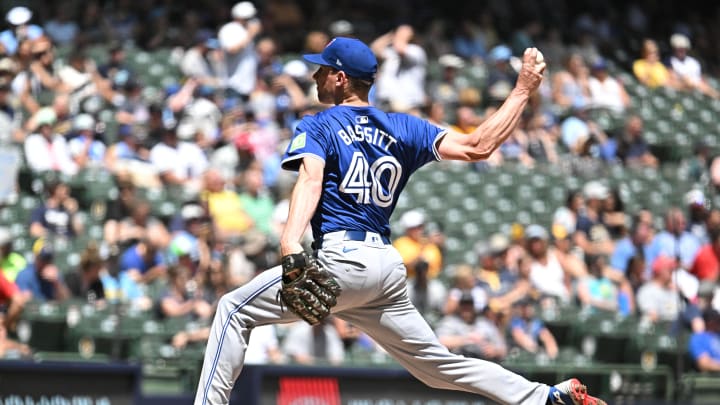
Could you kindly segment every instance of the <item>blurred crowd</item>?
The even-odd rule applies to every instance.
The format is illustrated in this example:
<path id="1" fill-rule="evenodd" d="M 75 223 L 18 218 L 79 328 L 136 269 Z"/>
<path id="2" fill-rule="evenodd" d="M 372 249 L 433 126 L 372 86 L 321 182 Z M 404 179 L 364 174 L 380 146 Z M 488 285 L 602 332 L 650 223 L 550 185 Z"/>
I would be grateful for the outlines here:
<path id="1" fill-rule="evenodd" d="M 509 162 L 530 166 L 576 161 L 586 170 L 605 165 L 657 168 L 664 164 L 644 138 L 643 119 L 625 87 L 623 72 L 648 89 L 663 87 L 712 100 L 719 98 L 716 76 L 719 70 L 717 7 L 708 14 L 681 9 L 676 15 L 663 14 L 678 7 L 667 2 L 614 2 L 580 5 L 559 0 L 503 2 L 440 8 L 432 2 L 352 1 L 331 7 L 324 1 L 266 0 L 240 3 L 204 2 L 202 8 L 182 2 L 118 0 L 62 3 L 31 2 L 7 8 L 0 30 L 0 149 L 20 155 L 14 169 L 30 172 L 31 187 L 15 179 L 0 204 L 7 207 L 17 203 L 19 190 L 34 190 L 40 200 L 21 233 L 0 226 L 0 296 L 5 304 L 4 326 L 12 333 L 27 301 L 83 300 L 99 307 L 122 302 L 165 319 L 182 317 L 209 322 L 218 298 L 278 261 L 276 243 L 286 219 L 294 175 L 279 170 L 279 161 L 299 119 L 325 108 L 316 101 L 312 68 L 297 55 L 320 52 L 333 36 L 358 36 L 370 45 L 380 64 L 370 101 L 386 110 L 411 113 L 462 133 L 469 133 L 500 105 L 514 85 L 523 49 L 533 45 L 542 50 L 548 63 L 547 76 L 512 136 L 485 162 L 474 167 L 480 171 Z M 510 234 L 498 233 L 476 243 L 477 262 L 450 266 L 443 261 L 443 230 L 413 209 L 397 220 L 404 233 L 393 238 L 407 265 L 410 297 L 436 328 L 439 337 L 451 350 L 500 362 L 513 349 L 557 357 L 559 346 L 535 311 L 553 311 L 568 305 L 625 316 L 637 315 L 676 334 L 684 331 L 699 336 L 691 347 L 701 369 L 719 370 L 720 354 L 702 348 L 720 345 L 714 309 L 720 309 L 720 294 L 715 294 L 720 267 L 720 213 L 699 189 L 685 195 L 686 205 L 662 213 L 625 211 L 619 193 L 598 181 L 568 192 L 567 204 L 556 209 L 550 229 L 536 224 L 515 225 Z M 347 323 L 333 318 L 314 328 L 303 323 L 255 329 L 251 362 L 340 363 L 350 353 L 383 357 L 372 340 Z M 102 236 L 87 240 L 88 209 L 73 192 L 72 181 L 107 172 L 117 192 L 101 201 Z M 145 84 L 127 57 L 138 52 L 169 50 L 167 63 L 181 72 L 173 83 Z M 720 185 L 720 165 L 706 145 L 696 145 L 696 154 L 686 162 L 699 185 Z M 58 240 L 68 249 L 82 241 L 77 265 L 68 269 L 56 263 Z M 177 333 L 171 343 L 178 348 L 206 339 L 207 328 Z M 177 203 L 176 210 L 160 214 L 151 196 L 161 194 Z M 13 250 L 13 241 L 24 236 L 34 241 L 28 255 Z M 601 125 L 593 119 L 599 111 L 615 118 L 619 125 Z M 30 350 L 4 338 L 0 350 Z M 106 48 L 102 59 L 91 57 L 88 51 L 101 44 Z"/>

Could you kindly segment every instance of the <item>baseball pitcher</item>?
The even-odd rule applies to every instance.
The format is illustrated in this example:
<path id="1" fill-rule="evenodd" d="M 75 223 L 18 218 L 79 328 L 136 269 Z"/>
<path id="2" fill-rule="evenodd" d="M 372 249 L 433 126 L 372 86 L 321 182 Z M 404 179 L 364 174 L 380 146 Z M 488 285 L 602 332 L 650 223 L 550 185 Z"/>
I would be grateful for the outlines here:
<path id="1" fill-rule="evenodd" d="M 587 394 L 585 386 L 574 378 L 552 386 L 532 382 L 494 363 L 453 354 L 440 343 L 424 319 L 410 302 L 406 288 L 406 270 L 400 256 L 390 243 L 389 218 L 411 174 L 423 165 L 436 160 L 478 161 L 489 157 L 514 130 L 531 93 L 540 85 L 545 64 L 536 48 L 528 48 L 523 55 L 523 64 L 515 87 L 500 109 L 470 135 L 459 134 L 435 126 L 419 118 L 401 113 L 386 113 L 369 105 L 368 96 L 377 68 L 377 61 L 371 50 L 359 40 L 339 37 L 332 40 L 321 54 L 304 55 L 305 60 L 320 66 L 314 74 L 320 101 L 334 106 L 313 116 L 306 116 L 298 126 L 282 161 L 283 168 L 299 172 L 291 199 L 289 217 L 281 239 L 282 264 L 262 273 L 245 285 L 227 294 L 220 300 L 209 339 L 195 401 L 195 405 L 228 404 L 232 387 L 242 368 L 245 349 L 253 327 L 266 324 L 295 321 L 300 318 L 314 325 L 331 313 L 362 329 L 417 378 L 431 387 L 471 392 L 505 404 L 534 404 L 595 405 L 606 403 Z M 312 227 L 314 239 L 312 254 L 306 253 L 299 242 L 308 224 Z"/>

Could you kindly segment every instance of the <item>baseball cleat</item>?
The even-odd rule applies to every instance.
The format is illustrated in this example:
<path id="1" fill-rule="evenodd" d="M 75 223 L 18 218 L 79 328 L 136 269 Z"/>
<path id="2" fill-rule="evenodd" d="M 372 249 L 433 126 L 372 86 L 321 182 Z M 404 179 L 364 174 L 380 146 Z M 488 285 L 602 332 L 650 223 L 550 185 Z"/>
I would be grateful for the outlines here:
<path id="1" fill-rule="evenodd" d="M 587 387 L 584 385 L 576 378 L 572 378 L 557 384 L 550 389 L 548 400 L 548 405 L 607 405 L 606 402 L 598 398 L 593 397 L 587 393 Z"/>

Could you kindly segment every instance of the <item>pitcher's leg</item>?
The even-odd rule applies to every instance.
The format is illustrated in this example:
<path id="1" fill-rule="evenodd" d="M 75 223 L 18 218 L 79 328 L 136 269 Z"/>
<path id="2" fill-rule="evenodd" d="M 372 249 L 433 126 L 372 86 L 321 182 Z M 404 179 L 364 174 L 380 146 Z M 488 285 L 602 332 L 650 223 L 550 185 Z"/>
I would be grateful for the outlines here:
<path id="1" fill-rule="evenodd" d="M 433 331 L 409 301 L 380 307 L 362 308 L 339 312 L 337 316 L 354 324 L 367 333 L 381 345 L 392 356 L 413 375 L 428 386 L 435 388 L 466 391 L 478 394 L 504 404 L 521 404 L 544 405 L 548 397 L 549 387 L 543 384 L 532 382 L 492 362 L 455 355 L 439 342 Z"/>
<path id="2" fill-rule="evenodd" d="M 245 285 L 226 294 L 220 299 L 205 351 L 205 355 L 195 400 L 195 405 L 215 405 L 228 404 L 233 385 L 242 368 L 249 335 L 253 327 L 270 323 L 290 322 L 298 318 L 291 312 L 281 310 L 276 298 L 280 286 L 281 270 L 279 266 L 262 272 Z"/>

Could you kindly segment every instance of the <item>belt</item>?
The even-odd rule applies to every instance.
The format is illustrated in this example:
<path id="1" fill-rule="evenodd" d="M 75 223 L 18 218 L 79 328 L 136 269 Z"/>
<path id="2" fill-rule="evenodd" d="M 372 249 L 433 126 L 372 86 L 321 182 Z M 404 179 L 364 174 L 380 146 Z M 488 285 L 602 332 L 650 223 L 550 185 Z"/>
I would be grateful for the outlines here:
<path id="1" fill-rule="evenodd" d="M 351 231 L 345 231 L 333 232 L 322 236 L 312 242 L 312 249 L 321 249 L 324 241 L 329 240 L 337 240 L 341 236 L 343 241 L 368 241 L 369 238 L 370 241 L 381 242 L 386 245 L 392 244 L 389 237 L 373 232 L 349 230 Z M 376 238 L 380 240 L 373 240 Z M 342 235 L 338 234 L 342 233 Z"/>

